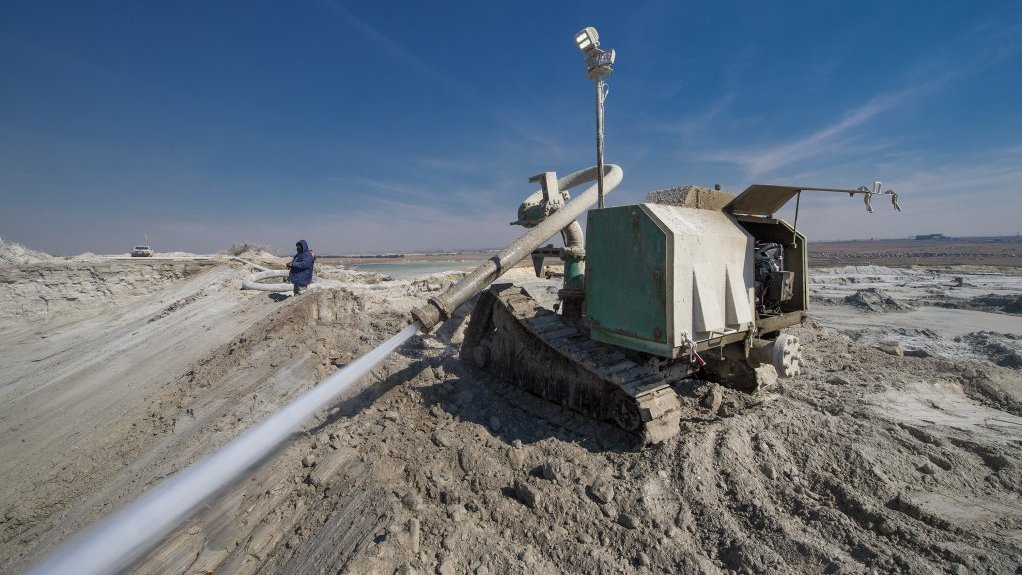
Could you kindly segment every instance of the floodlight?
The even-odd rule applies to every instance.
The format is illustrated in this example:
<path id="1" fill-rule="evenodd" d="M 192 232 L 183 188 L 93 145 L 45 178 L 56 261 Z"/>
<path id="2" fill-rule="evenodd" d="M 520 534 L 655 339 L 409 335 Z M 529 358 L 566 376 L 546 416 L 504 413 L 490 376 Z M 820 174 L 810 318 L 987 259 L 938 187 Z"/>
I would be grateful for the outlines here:
<path id="1" fill-rule="evenodd" d="M 599 47 L 599 37 L 595 27 L 588 27 L 576 34 L 575 39 L 576 44 L 581 51 L 588 53 Z"/>
<path id="2" fill-rule="evenodd" d="M 616 58 L 616 51 L 612 49 L 608 51 L 604 51 L 596 48 L 585 60 L 587 68 L 587 76 L 591 79 L 595 80 L 613 71 L 612 66 Z"/>
<path id="3" fill-rule="evenodd" d="M 614 63 L 616 56 L 616 52 L 612 48 L 612 50 L 605 52 L 601 50 L 597 50 L 590 56 L 586 58 L 585 62 L 588 68 L 592 69 L 605 66 L 609 66 Z"/>
<path id="4" fill-rule="evenodd" d="M 597 111 L 597 170 L 598 192 L 598 208 L 604 208 L 603 125 L 604 107 L 604 101 L 607 93 L 604 78 L 613 71 L 612 67 L 616 58 L 616 53 L 614 49 L 606 50 L 600 49 L 599 35 L 594 27 L 587 27 L 576 34 L 574 38 L 577 46 L 585 55 L 584 63 L 587 69 L 587 77 L 595 82 Z"/>

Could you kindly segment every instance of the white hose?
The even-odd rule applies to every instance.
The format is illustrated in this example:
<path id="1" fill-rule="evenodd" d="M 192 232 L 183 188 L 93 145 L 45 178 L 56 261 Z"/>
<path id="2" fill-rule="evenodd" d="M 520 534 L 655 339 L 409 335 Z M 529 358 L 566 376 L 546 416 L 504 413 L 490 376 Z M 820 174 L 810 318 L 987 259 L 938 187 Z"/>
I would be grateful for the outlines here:
<path id="1" fill-rule="evenodd" d="M 242 284 L 242 289 L 276 292 L 287 292 L 293 290 L 293 284 L 287 283 L 261 283 L 262 280 L 278 277 L 288 277 L 289 272 L 285 270 L 266 270 L 251 275 L 243 279 Z"/>
<path id="2" fill-rule="evenodd" d="M 265 267 L 233 255 L 231 259 L 245 264 L 255 268 L 260 271 L 268 271 L 268 268 Z"/>
<path id="3" fill-rule="evenodd" d="M 129 506 L 65 545 L 31 571 L 30 575 L 54 574 L 105 575 L 122 571 L 144 556 L 202 505 L 240 480 L 258 464 L 274 453 L 303 422 L 328 405 L 412 336 L 421 326 L 414 322 L 370 352 L 338 371 L 290 404 L 245 433 L 203 461 L 189 467 L 150 490 Z"/>
<path id="4" fill-rule="evenodd" d="M 261 283 L 262 280 L 278 277 L 287 277 L 289 272 L 281 270 L 268 270 L 248 276 L 242 280 L 242 289 L 276 292 L 288 292 L 293 290 L 293 284 L 287 283 Z M 407 281 L 398 280 L 376 283 L 342 282 L 326 281 L 318 280 L 309 286 L 311 287 L 345 289 L 382 290 L 409 285 Z"/>

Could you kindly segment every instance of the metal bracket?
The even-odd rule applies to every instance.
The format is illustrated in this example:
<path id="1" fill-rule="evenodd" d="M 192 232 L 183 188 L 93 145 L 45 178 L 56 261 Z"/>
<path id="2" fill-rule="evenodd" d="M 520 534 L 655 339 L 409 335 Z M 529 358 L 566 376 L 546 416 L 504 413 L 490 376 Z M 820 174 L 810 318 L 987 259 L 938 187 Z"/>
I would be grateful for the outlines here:
<path id="1" fill-rule="evenodd" d="M 563 203 L 563 198 L 558 187 L 556 172 L 548 171 L 530 177 L 528 181 L 531 183 L 539 182 L 542 189 L 544 201 L 548 203 Z"/>
<path id="2" fill-rule="evenodd" d="M 875 195 L 891 195 L 892 205 L 896 211 L 903 211 L 898 202 L 898 194 L 892 190 L 881 191 L 882 185 L 882 181 L 875 181 L 872 190 L 865 186 L 860 186 L 856 191 L 864 194 L 864 202 L 868 213 L 873 213 L 873 209 L 871 205 L 871 198 Z M 849 192 L 850 197 L 855 193 Z"/>
<path id="3" fill-rule="evenodd" d="M 564 248 L 555 248 L 552 244 L 548 244 L 547 246 L 533 250 L 532 257 L 536 277 L 542 277 L 544 260 L 549 257 L 554 258 L 564 259 Z"/>
<path id="4" fill-rule="evenodd" d="M 746 359 L 748 359 L 750 355 L 753 345 L 755 339 L 758 333 L 758 326 L 754 325 L 751 325 L 744 340 L 744 354 Z"/>

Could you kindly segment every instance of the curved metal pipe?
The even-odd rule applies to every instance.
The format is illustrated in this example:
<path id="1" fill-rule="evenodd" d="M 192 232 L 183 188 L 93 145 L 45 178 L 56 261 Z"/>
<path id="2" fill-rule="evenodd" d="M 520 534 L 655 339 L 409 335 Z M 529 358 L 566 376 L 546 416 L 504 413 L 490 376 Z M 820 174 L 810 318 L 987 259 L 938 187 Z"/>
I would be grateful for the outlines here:
<path id="1" fill-rule="evenodd" d="M 478 267 L 474 271 L 440 295 L 431 297 L 425 305 L 411 311 L 413 318 L 422 324 L 423 331 L 428 331 L 442 321 L 449 319 L 457 308 L 518 263 L 555 234 L 568 227 L 598 199 L 598 186 L 593 185 L 496 255 Z M 580 184 L 596 180 L 598 172 L 596 166 L 570 174 L 558 180 L 558 189 L 563 190 L 569 189 Z M 604 168 L 605 194 L 622 182 L 623 172 L 619 166 L 608 163 Z"/>
<path id="2" fill-rule="evenodd" d="M 584 248 L 584 236 L 582 228 L 578 221 L 574 221 L 570 224 L 561 230 L 561 232 L 565 248 Z"/>

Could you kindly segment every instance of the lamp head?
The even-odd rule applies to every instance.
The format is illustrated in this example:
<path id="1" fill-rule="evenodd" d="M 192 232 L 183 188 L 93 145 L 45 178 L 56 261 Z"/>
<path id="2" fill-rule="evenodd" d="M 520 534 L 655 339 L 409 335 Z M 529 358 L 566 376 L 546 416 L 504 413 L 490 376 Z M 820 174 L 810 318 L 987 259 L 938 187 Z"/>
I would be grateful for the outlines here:
<path id="1" fill-rule="evenodd" d="M 607 51 L 596 49 L 584 60 L 588 70 L 587 75 L 594 80 L 606 75 L 613 71 L 612 67 L 616 58 L 616 51 L 612 49 Z"/>
<path id="2" fill-rule="evenodd" d="M 588 54 L 592 51 L 599 48 L 599 37 L 595 27 L 587 27 L 575 35 L 575 41 L 578 48 L 585 53 Z"/>

